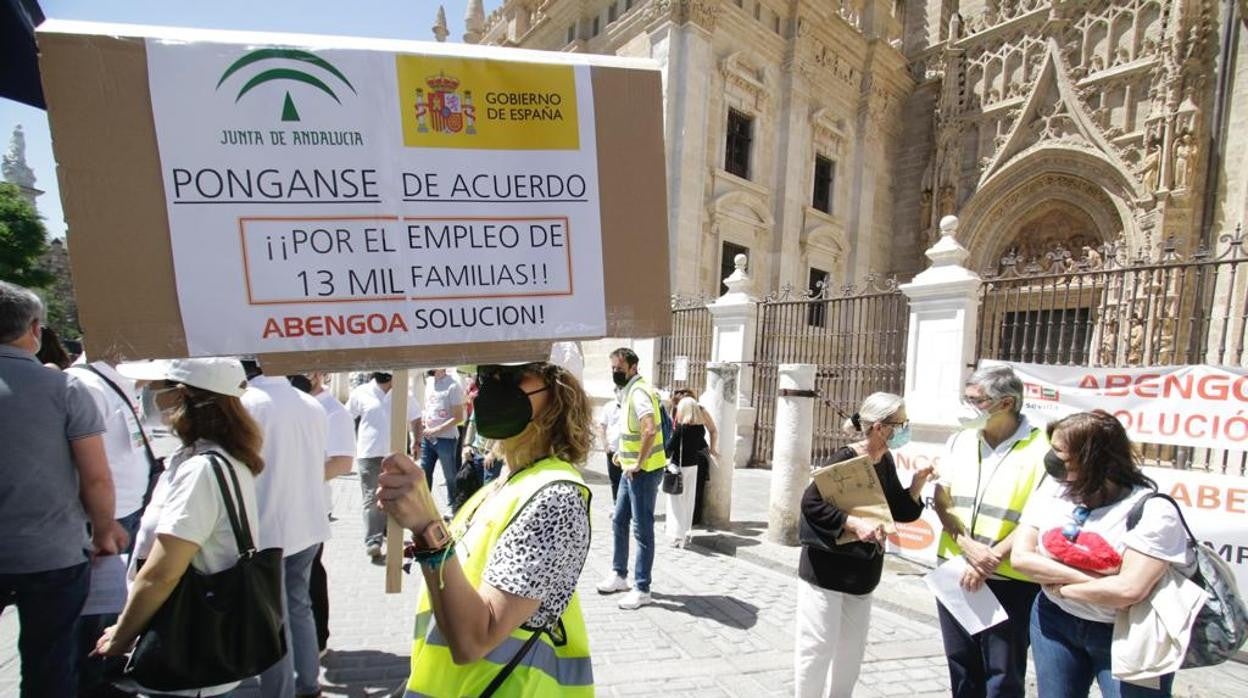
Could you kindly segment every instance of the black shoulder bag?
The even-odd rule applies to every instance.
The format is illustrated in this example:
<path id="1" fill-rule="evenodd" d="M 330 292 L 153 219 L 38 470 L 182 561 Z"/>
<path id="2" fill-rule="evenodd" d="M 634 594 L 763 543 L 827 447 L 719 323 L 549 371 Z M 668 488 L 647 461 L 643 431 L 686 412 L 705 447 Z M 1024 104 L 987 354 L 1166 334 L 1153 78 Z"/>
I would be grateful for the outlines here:
<path id="1" fill-rule="evenodd" d="M 143 442 L 149 466 L 148 482 L 142 502 L 142 507 L 146 508 L 149 503 L 160 476 L 165 471 L 164 459 L 156 457 L 151 446 L 149 438 L 143 426 L 143 422 L 130 398 L 123 390 L 100 371 L 89 364 L 84 364 L 84 368 L 92 372 L 114 391 L 128 407 L 135 420 Z"/>
<path id="2" fill-rule="evenodd" d="M 282 551 L 279 547 L 256 551 L 237 475 L 229 461 L 216 452 L 207 452 L 240 553 L 237 563 L 227 570 L 205 575 L 190 567 L 140 636 L 123 675 L 149 689 L 164 691 L 202 688 L 237 681 L 260 674 L 284 656 L 286 648 L 282 619 L 281 588 Z M 228 470 L 236 494 L 231 498 L 224 474 Z"/>

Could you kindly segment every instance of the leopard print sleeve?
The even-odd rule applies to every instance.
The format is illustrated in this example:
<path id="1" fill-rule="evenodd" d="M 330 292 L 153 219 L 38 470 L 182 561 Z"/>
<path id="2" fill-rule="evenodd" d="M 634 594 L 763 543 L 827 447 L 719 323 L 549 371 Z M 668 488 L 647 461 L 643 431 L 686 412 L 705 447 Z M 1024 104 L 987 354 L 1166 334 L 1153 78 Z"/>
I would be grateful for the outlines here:
<path id="1" fill-rule="evenodd" d="M 548 628 L 561 616 L 570 601 L 588 554 L 590 543 L 590 527 L 588 502 L 583 489 L 570 483 L 557 483 L 541 490 L 507 527 L 491 552 L 483 579 L 496 588 L 522 597 L 539 600 L 539 608 L 524 625 L 531 627 Z"/>

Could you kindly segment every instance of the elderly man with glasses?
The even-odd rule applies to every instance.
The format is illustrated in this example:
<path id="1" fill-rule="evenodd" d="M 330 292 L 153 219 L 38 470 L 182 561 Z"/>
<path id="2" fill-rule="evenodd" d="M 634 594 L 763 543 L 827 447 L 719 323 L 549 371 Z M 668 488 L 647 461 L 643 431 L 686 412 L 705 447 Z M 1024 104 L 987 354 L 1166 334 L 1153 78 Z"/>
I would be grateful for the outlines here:
<path id="1" fill-rule="evenodd" d="M 943 561 L 960 555 L 967 563 L 961 586 L 972 592 L 987 584 L 1006 610 L 1010 620 L 975 635 L 968 634 L 943 605 L 937 605 L 950 674 L 952 695 L 956 698 L 1023 697 L 1025 690 L 1026 661 L 1029 644 L 1029 613 L 1040 587 L 1010 566 L 1009 559 L 1015 531 L 1027 500 L 1044 478 L 1043 458 L 1050 447 L 1044 429 L 1033 426 L 1022 413 L 1023 384 L 1008 366 L 995 366 L 977 370 L 964 385 L 962 429 L 950 438 L 941 468 L 943 477 L 936 486 L 935 508 L 943 527 L 938 554 Z"/>

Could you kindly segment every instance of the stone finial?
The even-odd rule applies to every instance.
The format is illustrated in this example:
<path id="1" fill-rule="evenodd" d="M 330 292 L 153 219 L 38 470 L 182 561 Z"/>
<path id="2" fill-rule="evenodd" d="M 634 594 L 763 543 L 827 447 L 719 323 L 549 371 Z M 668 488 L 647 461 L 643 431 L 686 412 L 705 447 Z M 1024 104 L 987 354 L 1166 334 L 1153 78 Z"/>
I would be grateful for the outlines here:
<path id="1" fill-rule="evenodd" d="M 30 190 L 34 189 L 36 178 L 32 170 L 26 162 L 26 146 L 24 134 L 21 125 L 17 125 L 12 134 L 8 151 L 4 155 L 0 170 L 5 181 L 12 183 L 23 189 Z"/>
<path id="2" fill-rule="evenodd" d="M 468 0 L 465 22 L 465 32 L 463 39 L 465 43 L 474 44 L 478 44 L 483 36 L 485 25 L 485 15 L 482 0 Z"/>
<path id="3" fill-rule="evenodd" d="M 931 267 L 959 266 L 963 264 L 969 256 L 970 252 L 957 241 L 956 236 L 959 221 L 957 217 L 952 215 L 946 215 L 940 221 L 939 226 L 941 237 L 925 254 L 931 261 Z"/>
<path id="4" fill-rule="evenodd" d="M 722 296 L 720 300 L 729 299 L 735 300 L 743 296 L 748 297 L 753 288 L 753 282 L 747 272 L 748 260 L 746 254 L 737 254 L 734 258 L 735 271 L 722 281 L 728 289 L 727 293 Z"/>
<path id="5" fill-rule="evenodd" d="M 446 18 L 444 6 L 439 5 L 436 17 L 435 23 L 432 28 L 433 34 L 438 42 L 445 42 L 446 38 L 449 34 L 449 31 Z"/>

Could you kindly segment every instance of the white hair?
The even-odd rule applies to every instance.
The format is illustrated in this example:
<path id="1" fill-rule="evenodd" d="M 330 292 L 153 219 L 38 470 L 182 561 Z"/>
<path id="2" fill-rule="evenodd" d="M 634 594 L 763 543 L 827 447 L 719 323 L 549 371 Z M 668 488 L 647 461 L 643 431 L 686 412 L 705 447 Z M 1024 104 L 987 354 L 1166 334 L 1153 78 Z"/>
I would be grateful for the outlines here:
<path id="1" fill-rule="evenodd" d="M 844 421 L 842 427 L 845 432 L 852 433 L 865 432 L 871 425 L 885 420 L 897 413 L 905 405 L 902 397 L 895 394 L 884 392 L 877 392 L 868 396 L 863 402 L 854 416 L 858 418 L 856 425 L 853 417 Z"/>

